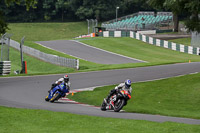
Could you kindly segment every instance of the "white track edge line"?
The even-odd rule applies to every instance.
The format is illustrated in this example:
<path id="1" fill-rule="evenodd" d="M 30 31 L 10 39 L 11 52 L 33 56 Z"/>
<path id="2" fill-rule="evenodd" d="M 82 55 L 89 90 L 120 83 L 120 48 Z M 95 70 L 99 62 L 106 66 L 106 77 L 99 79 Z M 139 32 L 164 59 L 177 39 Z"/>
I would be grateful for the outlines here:
<path id="1" fill-rule="evenodd" d="M 134 58 L 133 58 L 123 55 L 112 52 L 101 49 L 93 46 L 88 45 L 82 42 L 74 40 L 71 40 L 69 41 L 73 41 L 84 45 L 88 47 L 89 47 L 100 50 L 101 51 L 105 52 L 116 55 L 126 58 L 133 60 L 137 60 L 137 61 L 149 63 L 146 61 L 141 60 Z"/>
<path id="2" fill-rule="evenodd" d="M 49 49 L 59 52 L 63 54 L 67 55 L 80 59 L 87 61 L 89 61 L 84 59 L 83 59 L 79 57 L 72 55 L 59 51 L 56 50 L 52 48 L 45 46 L 38 42 L 34 42 L 37 44 Z M 56 54 L 56 56 L 57 56 L 57 55 Z"/>

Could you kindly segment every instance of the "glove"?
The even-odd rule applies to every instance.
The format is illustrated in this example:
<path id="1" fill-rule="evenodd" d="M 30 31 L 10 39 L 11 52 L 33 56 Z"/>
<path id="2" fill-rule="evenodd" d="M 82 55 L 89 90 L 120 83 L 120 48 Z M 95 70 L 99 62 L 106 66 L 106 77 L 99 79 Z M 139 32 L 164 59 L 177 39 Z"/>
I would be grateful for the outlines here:
<path id="1" fill-rule="evenodd" d="M 116 93 L 119 93 L 121 91 L 118 89 L 116 89 Z"/>
<path id="2" fill-rule="evenodd" d="M 53 83 L 51 87 L 51 89 L 52 89 L 58 85 L 54 83 Z"/>

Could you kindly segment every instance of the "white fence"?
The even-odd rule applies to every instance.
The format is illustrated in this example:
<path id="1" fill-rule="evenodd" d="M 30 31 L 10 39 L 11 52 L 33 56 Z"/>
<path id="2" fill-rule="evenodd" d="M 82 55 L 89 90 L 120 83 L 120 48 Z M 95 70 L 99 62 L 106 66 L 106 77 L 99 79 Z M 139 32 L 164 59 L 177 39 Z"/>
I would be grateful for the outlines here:
<path id="1" fill-rule="evenodd" d="M 33 48 L 27 46 L 23 46 L 23 52 L 27 54 L 42 60 L 50 63 L 66 67 L 69 67 L 79 69 L 79 59 L 73 59 L 61 57 L 57 56 L 58 55 L 47 54 Z M 16 48 L 14 49 L 20 50 L 20 44 L 17 42 L 13 40 L 10 41 L 10 46 Z"/>

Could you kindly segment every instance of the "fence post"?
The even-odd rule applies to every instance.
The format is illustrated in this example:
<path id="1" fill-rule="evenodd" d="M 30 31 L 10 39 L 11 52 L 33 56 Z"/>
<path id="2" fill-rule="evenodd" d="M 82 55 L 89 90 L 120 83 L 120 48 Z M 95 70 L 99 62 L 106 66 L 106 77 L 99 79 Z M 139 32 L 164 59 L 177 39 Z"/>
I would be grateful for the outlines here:
<path id="1" fill-rule="evenodd" d="M 76 59 L 76 65 L 77 63 L 76 68 L 78 71 L 79 69 L 79 59 Z"/>
<path id="2" fill-rule="evenodd" d="M 1 41 L 2 45 L 1 46 L 1 61 L 3 61 L 3 51 L 4 39 L 5 33 L 3 36 L 2 34 Z"/>
<path id="3" fill-rule="evenodd" d="M 25 69 L 23 61 L 24 61 L 23 58 L 23 46 L 25 37 L 24 36 L 21 40 L 20 46 L 20 50 L 21 60 L 21 66 L 22 70 L 21 68 L 21 73 L 25 73 Z"/>
<path id="4" fill-rule="evenodd" d="M 2 43 L 1 50 L 1 61 L 9 61 L 9 50 L 10 42 L 10 38 L 12 35 L 13 34 L 9 34 L 5 33 L 2 37 L 1 39 Z M 6 42 L 4 41 L 7 41 L 7 45 L 8 45 L 7 49 L 7 56 L 4 56 L 4 51 L 6 51 L 6 50 L 4 50 L 3 46 L 4 48 L 4 43 L 6 47 Z M 3 58 L 3 56 L 6 57 L 8 58 Z"/>

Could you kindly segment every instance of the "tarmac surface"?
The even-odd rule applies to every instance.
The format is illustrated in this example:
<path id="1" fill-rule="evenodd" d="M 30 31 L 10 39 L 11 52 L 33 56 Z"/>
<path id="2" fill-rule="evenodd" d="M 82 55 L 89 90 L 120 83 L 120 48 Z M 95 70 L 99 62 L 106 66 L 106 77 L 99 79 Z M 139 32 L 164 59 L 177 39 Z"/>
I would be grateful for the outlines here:
<path id="1" fill-rule="evenodd" d="M 85 60 L 101 64 L 120 64 L 129 63 L 133 63 L 146 62 L 141 60 L 140 60 L 124 56 L 107 51 L 90 46 L 77 41 L 69 40 L 58 40 L 54 41 L 41 41 L 36 43 L 38 43 L 49 48 L 59 51 L 72 56 Z"/>
<path id="2" fill-rule="evenodd" d="M 143 114 L 122 112 L 116 113 L 112 111 L 101 111 L 99 107 L 90 106 L 86 105 L 69 102 L 61 101 L 54 103 L 50 103 L 45 101 L 44 99 L 52 83 L 56 80 L 65 74 L 58 74 L 56 75 L 30 76 L 22 77 L 16 77 L 0 78 L 0 105 L 2 106 L 22 108 L 39 109 L 64 112 L 68 112 L 77 114 L 106 117 L 129 119 L 143 120 L 159 122 L 164 122 L 168 121 L 175 122 L 191 124 L 200 124 L 200 120 L 196 119 L 184 118 L 155 115 Z M 96 86 L 102 86 L 106 85 L 117 84 L 124 81 L 124 79 L 129 78 L 134 82 L 140 82 L 154 80 L 171 77 L 200 72 L 200 63 L 196 62 L 197 63 L 183 63 L 170 65 L 166 65 L 146 67 L 125 69 L 113 70 L 99 71 L 89 72 L 75 73 L 69 74 L 70 78 L 72 91 L 79 89 L 86 88 L 92 88 Z"/>

